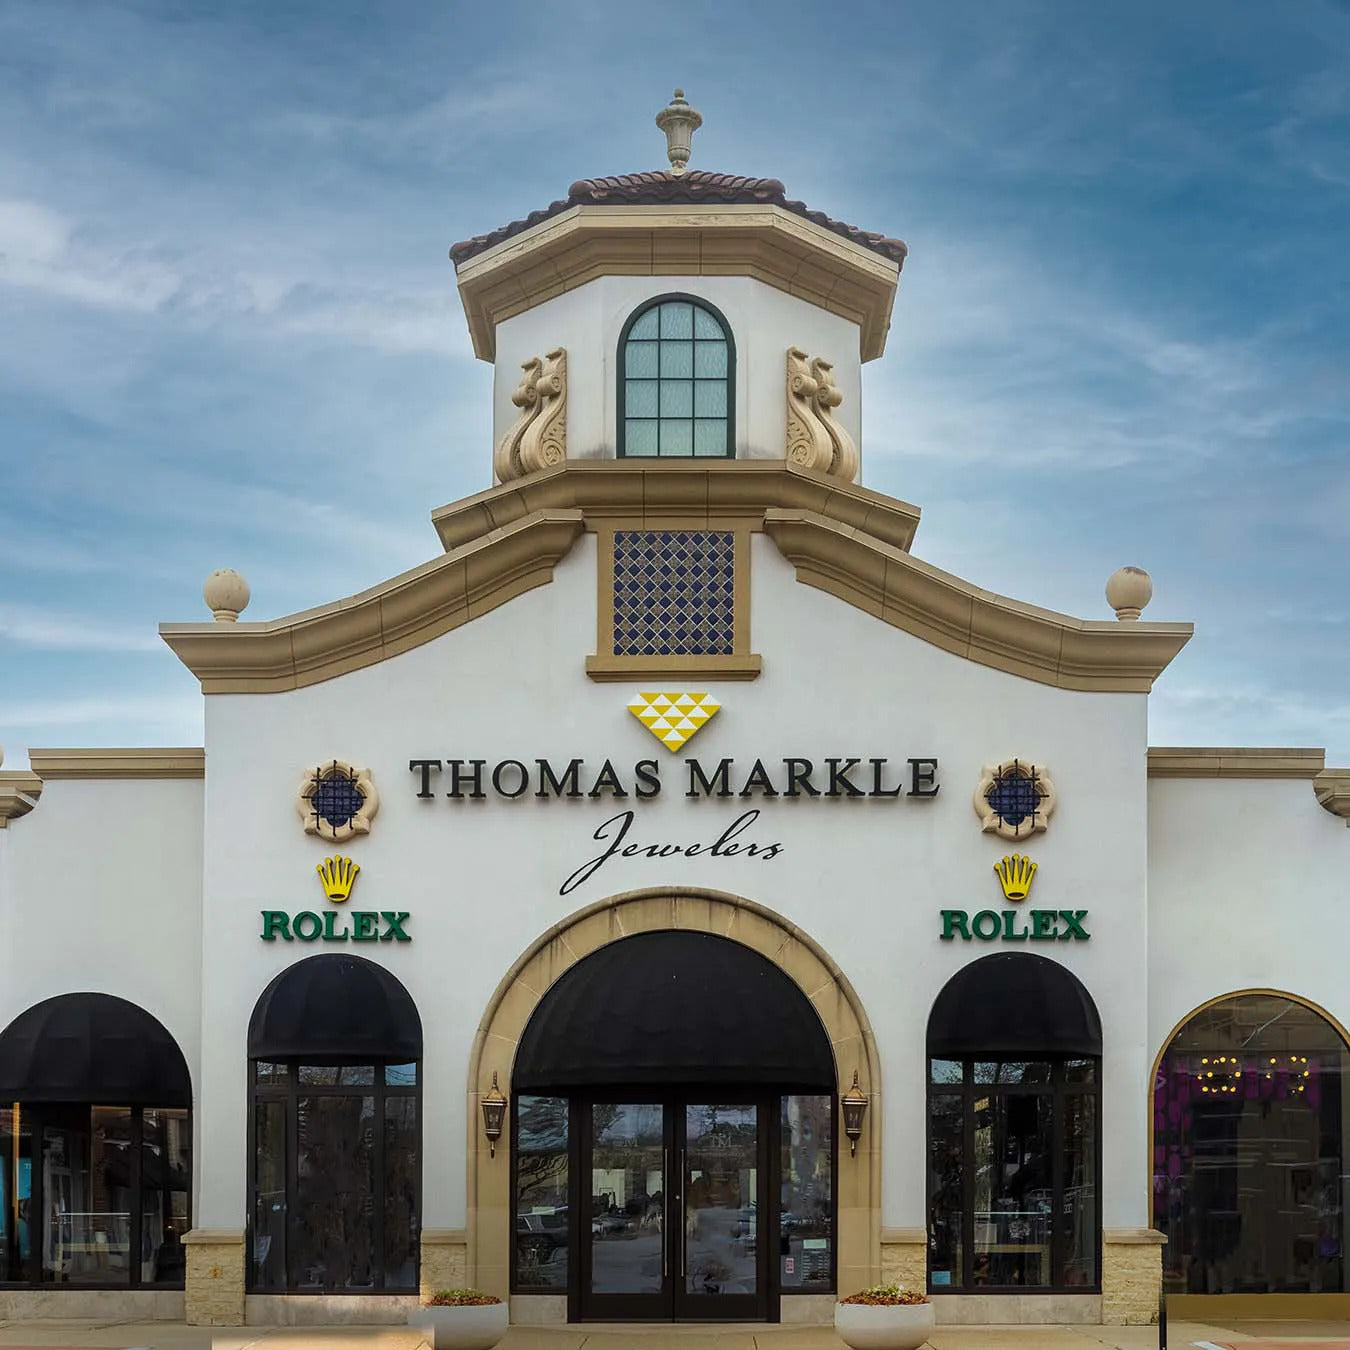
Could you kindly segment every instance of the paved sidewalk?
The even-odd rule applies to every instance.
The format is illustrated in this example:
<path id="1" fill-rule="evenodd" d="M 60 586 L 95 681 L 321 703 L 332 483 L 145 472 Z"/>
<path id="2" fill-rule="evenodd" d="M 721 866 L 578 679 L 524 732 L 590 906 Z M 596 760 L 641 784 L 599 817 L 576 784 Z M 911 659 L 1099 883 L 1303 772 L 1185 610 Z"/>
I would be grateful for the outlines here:
<path id="1" fill-rule="evenodd" d="M 199 1328 L 177 1323 L 112 1323 L 87 1321 L 0 1322 L 0 1348 L 14 1350 L 255 1350 L 431 1350 L 420 1333 L 398 1327 L 338 1328 Z M 750 1326 L 707 1327 L 638 1325 L 544 1328 L 512 1327 L 498 1350 L 645 1350 L 844 1350 L 830 1328 Z M 939 1326 L 928 1343 L 932 1350 L 1158 1350 L 1157 1327 L 1049 1326 Z M 1169 1350 L 1193 1350 L 1196 1345 L 1253 1350 L 1350 1350 L 1350 1325 L 1325 1323 L 1233 1323 L 1224 1327 L 1174 1321 L 1169 1328 Z"/>

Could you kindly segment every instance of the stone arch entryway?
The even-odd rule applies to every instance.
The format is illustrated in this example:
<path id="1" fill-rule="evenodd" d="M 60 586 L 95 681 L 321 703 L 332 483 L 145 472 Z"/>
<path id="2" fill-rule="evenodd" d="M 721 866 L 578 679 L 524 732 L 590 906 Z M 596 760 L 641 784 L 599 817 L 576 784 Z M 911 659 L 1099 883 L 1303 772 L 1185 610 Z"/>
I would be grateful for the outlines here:
<path id="1" fill-rule="evenodd" d="M 478 1287 L 507 1298 L 510 1286 L 510 1260 L 515 1224 L 509 1151 L 504 1137 L 493 1156 L 482 1127 L 481 1103 L 495 1076 L 503 1090 L 511 1084 L 518 1046 L 533 1013 L 552 986 L 578 962 L 612 943 L 640 934 L 668 931 L 700 933 L 732 940 L 765 958 L 786 975 L 818 1014 L 833 1053 L 837 1096 L 850 1090 L 855 1072 L 869 1102 L 855 1156 L 840 1146 L 837 1182 L 837 1289 L 851 1290 L 876 1281 L 880 1273 L 881 1087 L 876 1047 L 869 1023 L 847 978 L 814 940 L 768 908 L 737 896 L 696 888 L 660 888 L 626 893 L 595 903 L 557 924 L 535 941 L 501 980 L 479 1026 L 471 1054 L 467 1106 L 470 1140 L 468 1163 L 466 1279 Z"/>

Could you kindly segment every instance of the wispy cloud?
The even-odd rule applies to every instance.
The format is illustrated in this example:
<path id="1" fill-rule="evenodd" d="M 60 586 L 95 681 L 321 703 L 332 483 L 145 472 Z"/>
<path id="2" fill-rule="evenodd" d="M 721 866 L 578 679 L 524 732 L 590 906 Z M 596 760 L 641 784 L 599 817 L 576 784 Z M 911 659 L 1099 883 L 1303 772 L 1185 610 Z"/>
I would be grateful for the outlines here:
<path id="1" fill-rule="evenodd" d="M 19 605 L 0 603 L 0 648 L 9 644 L 45 651 L 58 651 L 76 653 L 109 653 L 160 652 L 162 645 L 154 632 L 141 630 L 130 624 L 109 623 L 86 616 Z"/>
<path id="2" fill-rule="evenodd" d="M 35 291 L 55 300 L 138 315 L 159 315 L 172 324 L 208 325 L 234 322 L 280 338 L 302 334 L 400 353 L 427 352 L 453 356 L 467 351 L 467 342 L 454 326 L 450 295 L 343 282 L 317 268 L 308 276 L 232 268 L 230 258 L 208 260 L 172 246 L 129 246 L 121 249 L 93 241 L 93 232 L 41 202 L 26 200 L 0 200 L 0 285 Z"/>

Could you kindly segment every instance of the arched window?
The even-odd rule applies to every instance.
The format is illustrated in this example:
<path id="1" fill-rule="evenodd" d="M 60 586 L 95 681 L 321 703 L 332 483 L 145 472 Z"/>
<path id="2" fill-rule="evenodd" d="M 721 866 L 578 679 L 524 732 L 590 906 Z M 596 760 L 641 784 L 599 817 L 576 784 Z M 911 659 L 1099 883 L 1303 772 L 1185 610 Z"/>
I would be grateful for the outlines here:
<path id="1" fill-rule="evenodd" d="M 618 454 L 627 457 L 734 457 L 734 343 L 724 316 L 706 302 L 683 294 L 651 299 L 631 315 L 620 336 L 618 367 Z"/>
<path id="2" fill-rule="evenodd" d="M 970 963 L 948 982 L 933 1005 L 928 1028 L 929 1287 L 934 1290 L 1095 1292 L 1100 1286 L 1100 1020 L 1088 992 L 1070 971 L 1046 958 L 1024 953 L 998 953 Z"/>
<path id="3" fill-rule="evenodd" d="M 416 1007 L 401 983 L 383 967 L 362 958 L 327 953 L 298 962 L 275 978 L 256 1004 L 249 1030 L 252 1160 L 250 1183 L 249 1289 L 256 1292 L 415 1292 L 419 1270 L 422 1029 Z"/>
<path id="4" fill-rule="evenodd" d="M 586 955 L 557 980 L 537 1006 L 519 1041 L 513 1071 L 514 1292 L 568 1292 L 574 1318 L 773 1318 L 786 1295 L 833 1292 L 835 1285 L 835 1064 L 831 1043 L 815 1008 L 789 975 L 760 954 L 725 937 L 690 931 L 656 931 L 623 938 Z"/>
<path id="5" fill-rule="evenodd" d="M 148 1012 L 125 1000 L 101 993 L 75 993 L 49 999 L 23 1012 L 0 1035 L 0 1233 L 5 1281 L 42 1286 L 183 1288 L 185 1266 L 181 1238 L 191 1225 L 191 1085 L 185 1059 L 169 1031 Z"/>
<path id="6" fill-rule="evenodd" d="M 1161 1059 L 1154 1084 L 1153 1223 L 1169 1237 L 1163 1252 L 1165 1290 L 1188 1294 L 1344 1293 L 1345 1088 L 1349 1084 L 1347 1048 L 1336 1028 L 1316 1010 L 1276 992 L 1254 992 L 1231 996 L 1197 1012 L 1174 1034 Z"/>

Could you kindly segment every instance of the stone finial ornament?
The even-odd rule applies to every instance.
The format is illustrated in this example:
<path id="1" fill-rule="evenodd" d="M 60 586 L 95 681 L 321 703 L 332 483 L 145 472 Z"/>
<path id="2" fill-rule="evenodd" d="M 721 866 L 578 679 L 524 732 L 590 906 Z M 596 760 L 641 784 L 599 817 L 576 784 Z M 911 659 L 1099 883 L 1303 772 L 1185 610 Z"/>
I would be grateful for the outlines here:
<path id="1" fill-rule="evenodd" d="M 1144 607 L 1149 603 L 1153 592 L 1152 583 L 1148 573 L 1137 567 L 1127 566 L 1119 569 L 1109 578 L 1106 587 L 1106 597 L 1118 620 L 1124 622 L 1138 621 Z"/>
<path id="2" fill-rule="evenodd" d="M 218 623 L 234 623 L 249 603 L 251 596 L 250 586 L 241 575 L 230 569 L 219 569 L 209 575 L 203 587 L 203 599 Z"/>
<path id="3" fill-rule="evenodd" d="M 656 115 L 656 125 L 665 133 L 667 140 L 667 152 L 671 167 L 669 173 L 675 176 L 683 175 L 691 155 L 692 134 L 702 125 L 702 116 L 685 101 L 683 89 L 676 88 L 671 102 Z"/>
<path id="4" fill-rule="evenodd" d="M 843 402 L 843 394 L 833 382 L 833 364 L 820 357 L 811 358 L 800 349 L 794 347 L 787 350 L 787 391 L 786 456 L 791 462 L 852 481 L 857 479 L 859 468 L 859 452 L 851 436 L 833 416 L 833 410 Z"/>
<path id="5" fill-rule="evenodd" d="M 534 357 L 522 363 L 522 379 L 510 401 L 522 411 L 494 450 L 494 472 L 499 482 L 505 482 L 562 462 L 566 457 L 566 350 L 560 347 L 547 353 L 544 358 Z"/>

